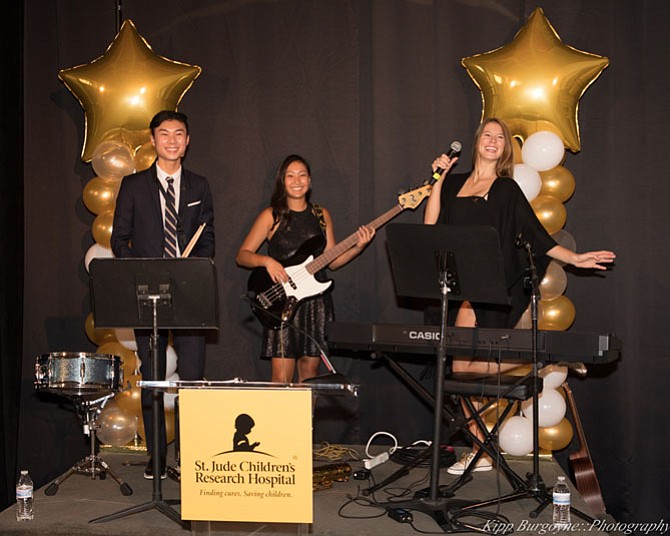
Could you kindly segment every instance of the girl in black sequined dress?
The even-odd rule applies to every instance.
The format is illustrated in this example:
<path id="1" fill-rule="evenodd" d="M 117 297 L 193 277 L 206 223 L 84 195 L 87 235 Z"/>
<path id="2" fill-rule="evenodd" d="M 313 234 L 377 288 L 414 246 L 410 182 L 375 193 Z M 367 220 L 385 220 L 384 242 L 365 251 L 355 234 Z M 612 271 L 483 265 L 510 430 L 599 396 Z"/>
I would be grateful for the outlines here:
<path id="1" fill-rule="evenodd" d="M 309 202 L 311 191 L 311 175 L 310 166 L 304 158 L 298 155 L 288 155 L 278 169 L 275 178 L 275 186 L 270 205 L 259 214 L 235 257 L 238 265 L 248 268 L 264 267 L 274 283 L 285 282 L 289 279 L 283 266 L 297 264 L 289 261 L 308 240 L 311 247 L 311 253 L 316 257 L 335 245 L 332 219 L 328 211 Z M 301 301 L 292 319 L 280 329 L 264 329 L 261 357 L 272 359 L 272 382 L 288 383 L 292 381 L 297 367 L 298 382 L 317 375 L 320 359 L 319 346 L 325 347 L 325 324 L 334 319 L 334 309 L 331 294 L 327 292 Z M 357 231 L 358 240 L 357 244 L 332 261 L 327 267 L 334 270 L 343 266 L 360 254 L 374 236 L 374 230 L 361 226 Z M 258 249 L 267 241 L 267 255 L 257 253 Z M 317 342 L 304 335 L 301 330 L 310 334 Z M 317 280 L 323 280 L 323 274 L 316 274 Z"/>

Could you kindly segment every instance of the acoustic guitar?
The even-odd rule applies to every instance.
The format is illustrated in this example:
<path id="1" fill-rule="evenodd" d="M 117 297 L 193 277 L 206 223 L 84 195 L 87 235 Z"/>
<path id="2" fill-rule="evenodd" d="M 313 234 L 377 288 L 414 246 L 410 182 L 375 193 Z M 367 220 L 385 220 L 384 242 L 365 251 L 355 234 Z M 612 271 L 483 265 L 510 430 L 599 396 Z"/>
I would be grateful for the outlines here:
<path id="1" fill-rule="evenodd" d="M 569 455 L 569 461 L 574 477 L 575 486 L 586 503 L 595 515 L 606 515 L 606 509 L 597 477 L 587 444 L 584 432 L 579 416 L 573 394 L 567 382 L 564 382 L 563 386 L 572 417 L 578 436 L 580 447 L 578 451 Z"/>
<path id="2" fill-rule="evenodd" d="M 290 280 L 285 283 L 274 283 L 264 267 L 254 268 L 247 283 L 248 295 L 252 303 L 252 310 L 265 327 L 277 330 L 282 324 L 291 320 L 300 301 L 323 293 L 332 285 L 332 281 L 320 282 L 313 276 L 327 266 L 344 252 L 356 245 L 358 238 L 355 232 L 316 258 L 309 253 L 315 248 L 315 242 L 322 242 L 323 237 L 314 237 L 303 244 L 297 253 L 283 263 Z M 375 230 L 382 226 L 406 209 L 415 209 L 428 197 L 432 189 L 432 184 L 428 184 L 399 195 L 398 204 L 366 225 Z"/>

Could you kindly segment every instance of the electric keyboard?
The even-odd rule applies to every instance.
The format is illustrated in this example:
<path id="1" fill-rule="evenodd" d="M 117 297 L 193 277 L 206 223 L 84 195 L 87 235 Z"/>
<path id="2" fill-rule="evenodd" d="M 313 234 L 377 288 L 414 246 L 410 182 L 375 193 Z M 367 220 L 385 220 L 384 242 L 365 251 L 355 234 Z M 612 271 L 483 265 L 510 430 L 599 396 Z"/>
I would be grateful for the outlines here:
<path id="1" fill-rule="evenodd" d="M 436 354 L 440 336 L 440 326 L 393 324 L 370 324 L 331 322 L 327 328 L 327 340 L 330 351 L 339 349 L 372 352 L 400 354 Z M 532 334 L 530 330 L 448 327 L 446 331 L 446 355 L 460 355 L 491 359 L 500 359 L 508 361 L 532 362 Z M 578 362 L 593 364 L 603 364 L 612 362 L 620 358 L 621 342 L 614 334 L 603 334 L 551 331 L 539 331 L 537 341 L 538 361 L 543 363 Z"/>

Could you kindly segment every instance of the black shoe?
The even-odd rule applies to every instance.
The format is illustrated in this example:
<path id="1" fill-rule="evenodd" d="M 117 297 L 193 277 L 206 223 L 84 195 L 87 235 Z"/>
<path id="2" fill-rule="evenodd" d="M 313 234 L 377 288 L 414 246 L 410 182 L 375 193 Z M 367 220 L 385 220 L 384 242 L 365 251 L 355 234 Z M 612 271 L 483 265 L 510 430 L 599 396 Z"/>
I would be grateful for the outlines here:
<path id="1" fill-rule="evenodd" d="M 153 458 L 150 458 L 145 468 L 144 474 L 144 478 L 151 480 L 153 479 Z M 163 480 L 167 478 L 166 463 L 165 459 L 161 459 L 160 462 L 161 479 Z"/>

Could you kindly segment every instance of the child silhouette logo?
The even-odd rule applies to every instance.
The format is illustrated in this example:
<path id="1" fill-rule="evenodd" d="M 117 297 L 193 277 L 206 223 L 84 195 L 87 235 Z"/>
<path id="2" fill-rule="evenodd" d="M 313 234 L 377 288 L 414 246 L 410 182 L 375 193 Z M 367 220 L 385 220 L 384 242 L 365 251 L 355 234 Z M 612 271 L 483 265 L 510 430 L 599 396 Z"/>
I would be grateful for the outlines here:
<path id="1" fill-rule="evenodd" d="M 235 420 L 235 428 L 236 430 L 233 436 L 233 451 L 252 451 L 261 444 L 259 442 L 249 443 L 247 436 L 255 425 L 255 423 L 251 416 L 244 414 L 239 414 Z"/>

